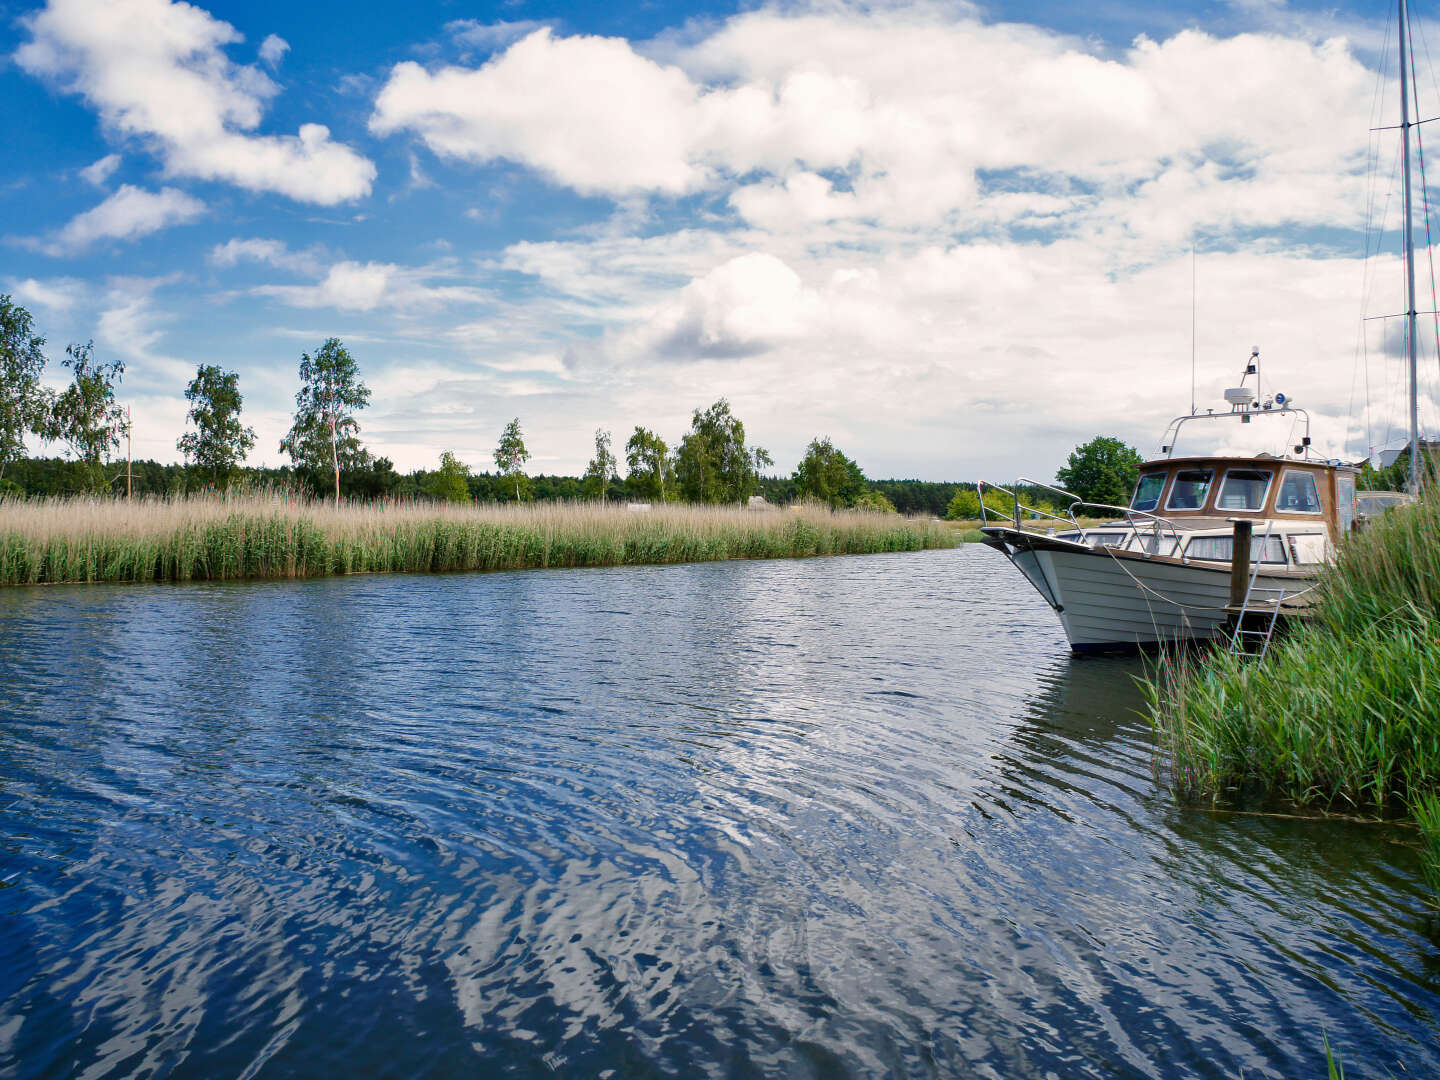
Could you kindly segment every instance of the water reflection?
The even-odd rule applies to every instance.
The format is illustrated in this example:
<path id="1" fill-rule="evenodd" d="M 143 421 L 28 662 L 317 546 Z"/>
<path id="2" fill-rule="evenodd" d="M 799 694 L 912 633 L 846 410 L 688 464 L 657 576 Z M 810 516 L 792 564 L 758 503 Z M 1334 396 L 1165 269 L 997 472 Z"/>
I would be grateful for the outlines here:
<path id="1" fill-rule="evenodd" d="M 1231 822 L 1177 808 L 1156 786 L 1131 661 L 1071 659 L 1053 615 L 989 551 L 618 570 L 141 589 L 8 590 L 0 602 L 0 946 L 0 1071 L 28 1075 L 489 1072 L 1062 1076 L 1287 1075 L 1316 1056 L 1321 1026 L 1358 1058 L 1424 1073 L 1437 1067 L 1437 975 L 1420 930 L 1418 871 L 1408 848 L 1334 823 Z"/>

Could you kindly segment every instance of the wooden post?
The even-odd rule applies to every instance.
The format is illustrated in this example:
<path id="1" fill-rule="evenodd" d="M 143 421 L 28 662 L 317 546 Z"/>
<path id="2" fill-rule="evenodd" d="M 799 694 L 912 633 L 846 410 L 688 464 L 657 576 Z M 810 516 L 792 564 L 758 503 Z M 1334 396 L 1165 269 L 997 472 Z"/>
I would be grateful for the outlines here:
<path id="1" fill-rule="evenodd" d="M 1250 574 L 1253 522 L 1247 519 L 1237 519 L 1233 521 L 1232 564 L 1230 580 L 1230 606 L 1239 607 L 1244 605 Z"/>

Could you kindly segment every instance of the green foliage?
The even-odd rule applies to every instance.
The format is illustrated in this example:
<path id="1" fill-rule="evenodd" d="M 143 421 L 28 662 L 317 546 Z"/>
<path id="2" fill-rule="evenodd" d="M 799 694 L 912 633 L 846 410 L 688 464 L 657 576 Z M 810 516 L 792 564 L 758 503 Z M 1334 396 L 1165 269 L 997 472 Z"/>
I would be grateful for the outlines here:
<path id="1" fill-rule="evenodd" d="M 732 415 L 727 401 L 723 398 L 704 411 L 697 409 L 693 413 L 691 431 L 684 436 L 676 456 L 675 472 L 681 492 L 686 500 L 697 503 L 742 503 L 757 489 L 760 468 L 773 464 L 769 454 L 761 448 L 746 448 L 743 423 Z"/>
<path id="2" fill-rule="evenodd" d="M 469 488 L 470 468 L 459 461 L 453 453 L 447 450 L 441 454 L 439 470 L 428 477 L 425 484 L 425 491 L 434 498 L 444 501 L 466 503 L 471 502 L 471 494 Z"/>
<path id="3" fill-rule="evenodd" d="M 587 497 L 602 500 L 606 499 L 611 482 L 618 479 L 617 461 L 611 449 L 611 433 L 598 428 L 595 434 L 595 453 L 588 465 L 584 477 L 584 487 Z"/>
<path id="4" fill-rule="evenodd" d="M 977 520 L 980 516 L 980 499 L 976 490 L 972 487 L 959 488 L 946 508 L 944 516 L 946 520 L 959 521 Z"/>
<path id="5" fill-rule="evenodd" d="M 867 490 L 865 477 L 858 464 L 836 448 L 828 437 L 812 439 L 794 475 L 797 492 L 800 496 L 815 499 L 833 508 L 854 506 L 857 500 Z"/>
<path id="6" fill-rule="evenodd" d="M 124 412 L 116 402 L 114 389 L 126 370 L 123 362 L 97 363 L 93 355 L 93 341 L 82 345 L 67 345 L 64 366 L 71 370 L 72 382 L 56 399 L 45 432 L 47 438 L 64 442 L 84 468 L 86 489 L 99 493 L 108 487 L 105 471 L 112 450 L 118 447 L 125 430 Z"/>
<path id="7" fill-rule="evenodd" d="M 239 418 L 243 400 L 238 390 L 238 373 L 224 372 L 216 365 L 201 365 L 185 392 L 186 399 L 191 403 L 187 419 L 196 429 L 185 433 L 177 442 L 177 448 L 184 454 L 187 464 L 193 464 L 202 479 L 215 487 L 224 487 L 229 483 L 236 468 L 255 443 L 254 430 L 241 425 Z"/>
<path id="8" fill-rule="evenodd" d="M 868 512 L 893 514 L 897 513 L 896 508 L 881 492 L 872 489 L 862 492 L 857 498 L 854 505 L 855 509 Z"/>
<path id="9" fill-rule="evenodd" d="M 1273 646 L 1261 661 L 1238 658 L 1217 647 L 1194 664 L 1184 657 L 1166 662 L 1147 683 L 1152 722 L 1172 764 L 1172 780 L 1181 795 L 1214 798 L 1234 789 L 1265 788 L 1301 802 L 1383 807 L 1408 804 L 1418 815 L 1427 814 L 1440 783 L 1440 638 L 1440 499 L 1432 496 L 1383 516 L 1343 543 L 1335 565 L 1321 574 L 1313 619 Z"/>
<path id="10" fill-rule="evenodd" d="M 629 472 L 626 483 L 629 494 L 633 497 L 663 502 L 675 495 L 673 487 L 667 488 L 667 480 L 673 468 L 668 446 L 660 436 L 638 425 L 626 444 L 627 463 Z"/>
<path id="11" fill-rule="evenodd" d="M 1362 464 L 1357 480 L 1357 489 L 1373 491 L 1403 491 L 1408 488 L 1411 452 L 1407 447 L 1389 467 L 1375 469 L 1368 460 Z M 1422 441 L 1422 454 L 1419 471 L 1422 485 L 1434 484 L 1440 471 L 1440 453 L 1434 445 Z"/>
<path id="12" fill-rule="evenodd" d="M 33 332 L 31 314 L 23 307 L 13 304 L 10 295 L 0 295 L 0 478 L 8 464 L 20 458 L 24 451 L 24 440 L 27 433 L 43 435 L 49 420 L 51 405 L 50 396 L 41 385 L 39 380 L 45 365 L 43 352 L 44 340 Z"/>
<path id="13" fill-rule="evenodd" d="M 526 487 L 526 478 L 522 468 L 531 456 L 525 444 L 517 416 L 506 425 L 493 456 L 496 463 L 501 472 L 514 486 L 516 502 L 524 499 Z"/>
<path id="14" fill-rule="evenodd" d="M 298 469 L 316 474 L 333 471 L 335 499 L 341 498 L 341 470 L 363 469 L 371 465 L 371 457 L 358 440 L 359 425 L 353 414 L 369 405 L 370 391 L 359 378 L 358 365 L 338 338 L 326 339 L 314 356 L 302 352 L 299 372 L 301 387 L 296 396 L 296 411 L 292 427 L 280 444 L 280 450 L 289 455 Z"/>
<path id="15" fill-rule="evenodd" d="M 981 518 L 981 499 L 974 486 L 959 488 L 946 509 L 945 520 L 960 521 L 977 520 Z M 1014 501 L 1012 497 L 994 488 L 987 487 L 984 492 L 984 506 L 991 516 L 1013 521 L 1014 513 Z M 1040 509 L 1038 501 L 1032 502 L 1027 494 L 1022 493 L 1021 498 L 1024 505 Z"/>
<path id="16" fill-rule="evenodd" d="M 1136 482 L 1143 459 L 1137 450 L 1112 437 L 1097 436 L 1070 453 L 1067 465 L 1057 472 L 1056 481 L 1059 486 L 1088 502 L 1116 505 L 1127 505 Z"/>

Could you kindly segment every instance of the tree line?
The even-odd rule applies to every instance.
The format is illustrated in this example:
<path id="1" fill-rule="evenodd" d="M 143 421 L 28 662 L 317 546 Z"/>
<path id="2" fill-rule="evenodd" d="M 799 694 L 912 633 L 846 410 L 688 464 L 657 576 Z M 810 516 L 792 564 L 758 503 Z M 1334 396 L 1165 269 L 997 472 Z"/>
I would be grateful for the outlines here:
<path id="1" fill-rule="evenodd" d="M 858 464 L 824 437 L 815 437 L 790 478 L 764 476 L 773 461 L 766 449 L 747 442 L 745 427 L 724 398 L 692 413 L 690 428 L 673 445 L 655 431 L 638 425 L 618 452 L 610 431 L 596 430 L 593 456 L 581 478 L 529 476 L 525 468 L 531 457 L 518 416 L 505 424 L 493 453 L 495 472 L 475 471 L 447 449 L 436 468 L 400 475 L 389 459 L 373 454 L 362 442 L 359 416 L 372 397 L 354 357 L 338 337 L 300 356 L 293 423 L 278 447 L 292 462 L 283 468 L 255 468 L 242 465 L 257 440 L 253 429 L 242 422 L 243 399 L 237 372 L 202 363 L 186 388 L 186 429 L 175 444 L 185 464 L 127 462 L 129 489 L 141 494 L 223 489 L 237 483 L 279 485 L 339 498 L 420 497 L 460 501 L 521 501 L 529 499 L 617 499 L 741 504 L 758 492 L 775 502 L 809 499 L 831 506 L 940 514 L 950 485 L 924 485 L 917 481 L 868 481 Z M 7 295 L 0 296 L 0 494 L 104 493 L 116 487 L 115 454 L 130 431 L 128 415 L 115 398 L 126 369 L 123 361 L 97 359 L 93 343 L 67 346 L 63 365 L 71 375 L 68 387 L 56 393 L 43 385 L 45 339 L 36 333 L 30 313 Z M 29 458 L 24 455 L 27 435 L 64 446 L 65 458 Z M 621 479 L 621 451 L 627 472 Z"/>

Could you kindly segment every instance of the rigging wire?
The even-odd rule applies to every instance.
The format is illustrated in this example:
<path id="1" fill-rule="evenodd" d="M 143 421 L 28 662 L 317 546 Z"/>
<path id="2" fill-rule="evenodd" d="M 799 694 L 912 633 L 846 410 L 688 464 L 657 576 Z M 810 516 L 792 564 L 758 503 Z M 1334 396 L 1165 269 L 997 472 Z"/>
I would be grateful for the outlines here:
<path id="1" fill-rule="evenodd" d="M 1422 129 L 1417 128 L 1417 145 L 1420 163 L 1422 204 L 1425 216 L 1427 251 L 1432 299 L 1432 324 L 1434 341 L 1436 348 L 1437 373 L 1440 373 L 1440 311 L 1437 311 L 1434 248 L 1431 226 L 1431 210 L 1425 178 Z M 1435 71 L 1424 30 L 1423 19 L 1419 31 L 1421 43 L 1425 53 L 1426 65 L 1437 100 L 1440 100 L 1440 86 L 1436 80 Z M 1417 117 L 1418 113 L 1418 87 L 1416 93 Z M 1417 453 L 1419 448 L 1412 448 L 1412 453 Z M 1417 439 L 1421 436 L 1417 429 Z"/>
<path id="2" fill-rule="evenodd" d="M 1361 317 L 1357 331 L 1355 369 L 1352 373 L 1350 416 L 1354 415 L 1355 384 L 1359 375 L 1363 375 L 1366 402 L 1364 410 L 1367 458 L 1375 449 L 1373 426 L 1374 413 L 1370 377 L 1368 334 L 1364 313 L 1369 307 L 1374 280 L 1372 259 L 1377 258 L 1382 244 L 1393 185 L 1393 172 L 1378 226 L 1376 221 L 1379 181 L 1379 164 L 1382 133 L 1378 129 L 1385 110 L 1386 73 L 1391 45 L 1390 29 L 1392 17 L 1387 8 L 1385 29 L 1372 97 L 1370 133 L 1367 147 L 1366 178 L 1365 244 L 1361 270 Z M 1381 331 L 1383 341 L 1385 327 L 1382 322 Z"/>

